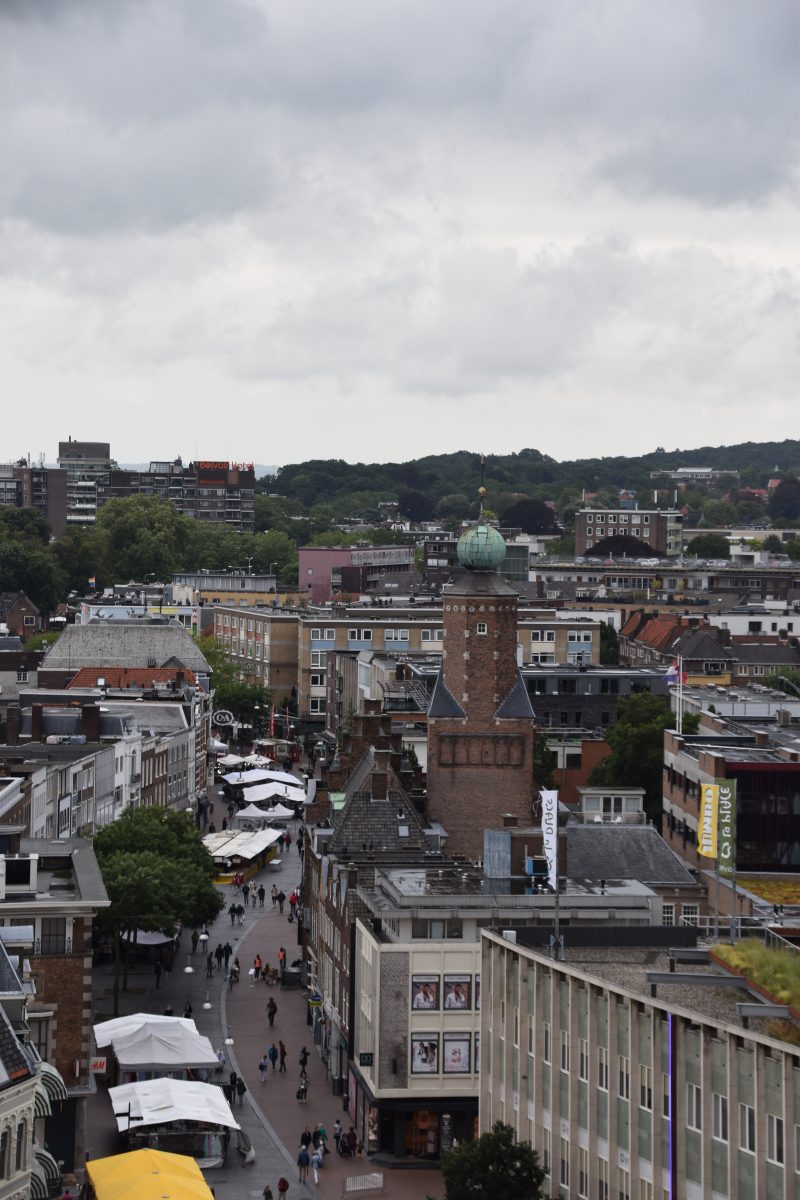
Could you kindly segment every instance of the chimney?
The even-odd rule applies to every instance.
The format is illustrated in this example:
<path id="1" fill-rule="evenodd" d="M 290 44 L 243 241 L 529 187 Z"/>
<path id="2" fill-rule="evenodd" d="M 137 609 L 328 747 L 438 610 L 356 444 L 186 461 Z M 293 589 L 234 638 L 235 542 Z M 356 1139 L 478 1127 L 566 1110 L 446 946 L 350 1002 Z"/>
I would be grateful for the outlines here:
<path id="1" fill-rule="evenodd" d="M 185 675 L 184 671 L 180 670 L 176 672 L 175 681 L 175 687 L 177 691 L 182 688 L 185 681 Z"/>
<path id="2" fill-rule="evenodd" d="M 87 742 L 98 742 L 100 733 L 100 706 L 93 704 L 87 704 L 81 706 L 81 732 L 86 738 Z"/>
<path id="3" fill-rule="evenodd" d="M 390 756 L 390 751 L 386 749 L 375 749 L 375 764 L 373 768 L 371 779 L 371 792 L 373 800 L 385 800 L 388 795 L 388 771 Z"/>
<path id="4" fill-rule="evenodd" d="M 10 705 L 7 711 L 6 718 L 6 742 L 10 745 L 19 745 L 20 718 L 20 711 L 18 705 Z"/>
<path id="5" fill-rule="evenodd" d="M 33 704 L 31 711 L 31 740 L 34 742 L 41 742 L 43 734 L 43 708 L 42 704 Z"/>

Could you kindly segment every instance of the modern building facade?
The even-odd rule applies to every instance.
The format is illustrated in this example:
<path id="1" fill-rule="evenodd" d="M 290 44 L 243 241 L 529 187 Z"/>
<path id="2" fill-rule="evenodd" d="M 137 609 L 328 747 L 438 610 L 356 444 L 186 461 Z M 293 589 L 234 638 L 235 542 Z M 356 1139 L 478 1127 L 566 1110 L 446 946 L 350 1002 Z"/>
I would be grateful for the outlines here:
<path id="1" fill-rule="evenodd" d="M 253 464 L 200 460 L 185 465 L 180 457 L 172 461 L 151 461 L 148 471 L 110 469 L 97 483 L 97 506 L 101 507 L 111 499 L 138 496 L 154 496 L 169 502 L 182 514 L 207 523 L 226 526 L 240 532 L 254 532 L 255 474 Z"/>
<path id="2" fill-rule="evenodd" d="M 116 465 L 110 457 L 110 443 L 75 441 L 70 437 L 67 442 L 59 442 L 58 467 L 66 472 L 67 513 L 66 518 L 67 525 L 88 526 L 95 524 L 98 504 L 98 484 Z"/>
<path id="3" fill-rule="evenodd" d="M 578 556 L 584 555 L 600 542 L 609 537 L 629 536 L 645 543 L 653 554 L 659 557 L 678 557 L 682 550 L 682 514 L 676 510 L 658 510 L 585 508 L 577 511 L 575 521 L 575 551 Z"/>
<path id="4" fill-rule="evenodd" d="M 24 459 L 18 463 L 10 465 L 0 465 L 0 507 L 34 508 L 47 519 L 53 535 L 58 536 L 66 529 L 67 513 L 67 474 L 59 469 L 31 464 Z"/>
<path id="5" fill-rule="evenodd" d="M 716 969 L 707 963 L 673 976 L 674 984 L 652 983 L 654 973 L 672 971 L 666 948 L 677 945 L 677 930 L 664 930 L 666 941 L 651 930 L 637 945 L 629 930 L 624 944 L 567 945 L 566 961 L 555 961 L 542 947 L 526 945 L 524 929 L 505 935 L 486 930 L 482 933 L 480 1127 L 485 1132 L 498 1120 L 511 1124 L 518 1139 L 531 1142 L 549 1175 L 549 1195 L 567 1200 L 795 1200 L 800 1167 L 800 1050 L 768 1034 L 768 1019 L 750 1018 L 748 1029 L 737 1011 L 737 1000 L 757 998 L 708 981 Z"/>
<path id="6" fill-rule="evenodd" d="M 415 547 L 411 545 L 385 546 L 365 545 L 356 546 L 329 547 L 303 546 L 299 548 L 298 580 L 300 593 L 315 604 L 325 603 L 341 592 L 359 593 L 369 591 L 381 576 L 394 574 L 402 575 L 413 569 L 415 560 Z"/>

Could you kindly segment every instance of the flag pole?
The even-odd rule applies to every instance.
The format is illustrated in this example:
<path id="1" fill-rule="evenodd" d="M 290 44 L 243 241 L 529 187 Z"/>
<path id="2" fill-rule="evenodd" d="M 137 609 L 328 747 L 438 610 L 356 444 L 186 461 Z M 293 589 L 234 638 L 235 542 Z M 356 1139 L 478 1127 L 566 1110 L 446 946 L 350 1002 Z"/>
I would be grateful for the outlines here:
<path id="1" fill-rule="evenodd" d="M 682 734 L 683 730 L 683 661 L 682 656 L 678 655 L 677 706 L 677 717 L 676 726 L 678 734 Z"/>

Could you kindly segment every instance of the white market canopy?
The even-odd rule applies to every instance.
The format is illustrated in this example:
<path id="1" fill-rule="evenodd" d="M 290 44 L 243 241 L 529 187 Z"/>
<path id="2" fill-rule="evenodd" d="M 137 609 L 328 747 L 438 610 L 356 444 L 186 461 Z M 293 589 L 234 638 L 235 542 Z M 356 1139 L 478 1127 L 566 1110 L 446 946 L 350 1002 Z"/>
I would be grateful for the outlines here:
<path id="1" fill-rule="evenodd" d="M 212 739 L 210 743 L 210 750 L 214 753 L 223 753 L 228 750 L 227 743 L 223 742 L 218 739 Z M 235 765 L 234 763 L 229 765 Z"/>
<path id="2" fill-rule="evenodd" d="M 256 804 L 250 804 L 238 811 L 235 816 L 235 820 L 239 822 L 243 820 L 259 820 L 266 821 L 267 815 L 267 811 Z"/>
<path id="3" fill-rule="evenodd" d="M 271 773 L 264 769 L 255 768 L 244 772 L 241 771 L 228 774 L 223 777 L 224 782 L 233 786 L 241 786 L 246 787 L 265 782 L 270 779 Z"/>
<path id="4" fill-rule="evenodd" d="M 124 1037 L 114 1037 L 111 1044 L 113 1052 L 121 1069 L 130 1071 L 217 1068 L 220 1062 L 208 1038 L 173 1023 L 172 1025 L 144 1026 Z"/>
<path id="5" fill-rule="evenodd" d="M 240 761 L 243 768 L 269 768 L 276 760 L 259 754 L 252 754 L 246 758 Z"/>
<path id="6" fill-rule="evenodd" d="M 298 788 L 304 788 L 304 781 L 299 779 L 293 774 L 288 772 L 277 770 L 269 770 L 266 773 L 270 780 Z"/>
<path id="7" fill-rule="evenodd" d="M 292 819 L 295 815 L 294 810 L 290 809 L 278 804 L 271 808 L 262 808 L 255 804 L 249 804 L 235 814 L 235 820 L 240 827 L 245 823 L 257 821 L 263 824 L 273 821 L 286 821 Z"/>
<path id="8" fill-rule="evenodd" d="M 175 940 L 175 933 L 171 936 L 159 931 L 145 931 L 141 930 L 133 931 L 129 930 L 122 933 L 122 937 L 125 941 L 134 942 L 139 946 L 151 946 L 168 944 Z"/>
<path id="9" fill-rule="evenodd" d="M 268 820 L 273 821 L 285 821 L 291 819 L 295 816 L 294 810 L 286 807 L 279 803 L 270 809 L 266 810 L 265 814 Z"/>
<path id="10" fill-rule="evenodd" d="M 225 755 L 218 760 L 218 765 L 229 767 L 239 766 L 246 760 L 241 756 L 232 753 L 230 753 Z M 226 749 L 228 747 L 222 746 Z"/>
<path id="11" fill-rule="evenodd" d="M 265 829 L 256 832 L 240 831 L 228 831 L 206 835 L 203 839 L 203 843 L 216 862 L 236 858 L 251 860 L 257 857 L 278 840 L 281 835 L 279 831 L 274 829 Z"/>
<path id="12" fill-rule="evenodd" d="M 123 1132 L 140 1127 L 167 1124 L 178 1121 L 190 1121 L 236 1129 L 240 1128 L 220 1087 L 199 1082 L 164 1078 L 159 1078 L 109 1088 L 109 1092 L 119 1131 Z"/>
<path id="13" fill-rule="evenodd" d="M 144 1027 L 168 1026 L 172 1025 L 182 1028 L 197 1035 L 195 1020 L 141 1012 L 108 1020 L 94 1025 L 95 1042 L 98 1048 L 103 1048 L 109 1045 L 115 1038 L 119 1039 L 128 1037 Z"/>
<path id="14" fill-rule="evenodd" d="M 260 784 L 247 789 L 246 799 L 251 803 L 258 803 L 264 801 L 271 801 L 276 799 L 287 800 L 297 803 L 304 802 L 304 793 L 301 785 L 292 788 L 284 784 L 272 782 Z"/>

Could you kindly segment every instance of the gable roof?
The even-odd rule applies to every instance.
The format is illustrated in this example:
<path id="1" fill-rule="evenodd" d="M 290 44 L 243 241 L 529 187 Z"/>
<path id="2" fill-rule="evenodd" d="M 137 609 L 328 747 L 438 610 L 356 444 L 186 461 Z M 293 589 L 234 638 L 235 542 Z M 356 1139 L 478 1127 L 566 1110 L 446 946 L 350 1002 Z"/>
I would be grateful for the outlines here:
<path id="1" fill-rule="evenodd" d="M 695 880 L 682 860 L 667 844 L 653 826 L 614 824 L 584 825 L 568 822 L 565 828 L 567 843 L 567 874 L 573 878 L 594 879 L 635 879 L 647 885 L 696 886 Z"/>
<path id="2" fill-rule="evenodd" d="M 98 667 L 143 668 L 149 670 L 171 662 L 200 674 L 210 674 L 210 667 L 205 657 L 186 629 L 178 622 L 159 624 L 137 621 L 101 622 L 82 625 L 68 625 L 58 640 L 48 651 L 42 667 L 51 670 L 77 671 L 83 667 Z"/>
<path id="3" fill-rule="evenodd" d="M 736 657 L 729 647 L 724 645 L 719 635 L 719 631 L 704 628 L 686 631 L 680 638 L 675 647 L 676 653 L 680 654 L 684 660 L 714 659 L 718 660 L 733 661 Z"/>

